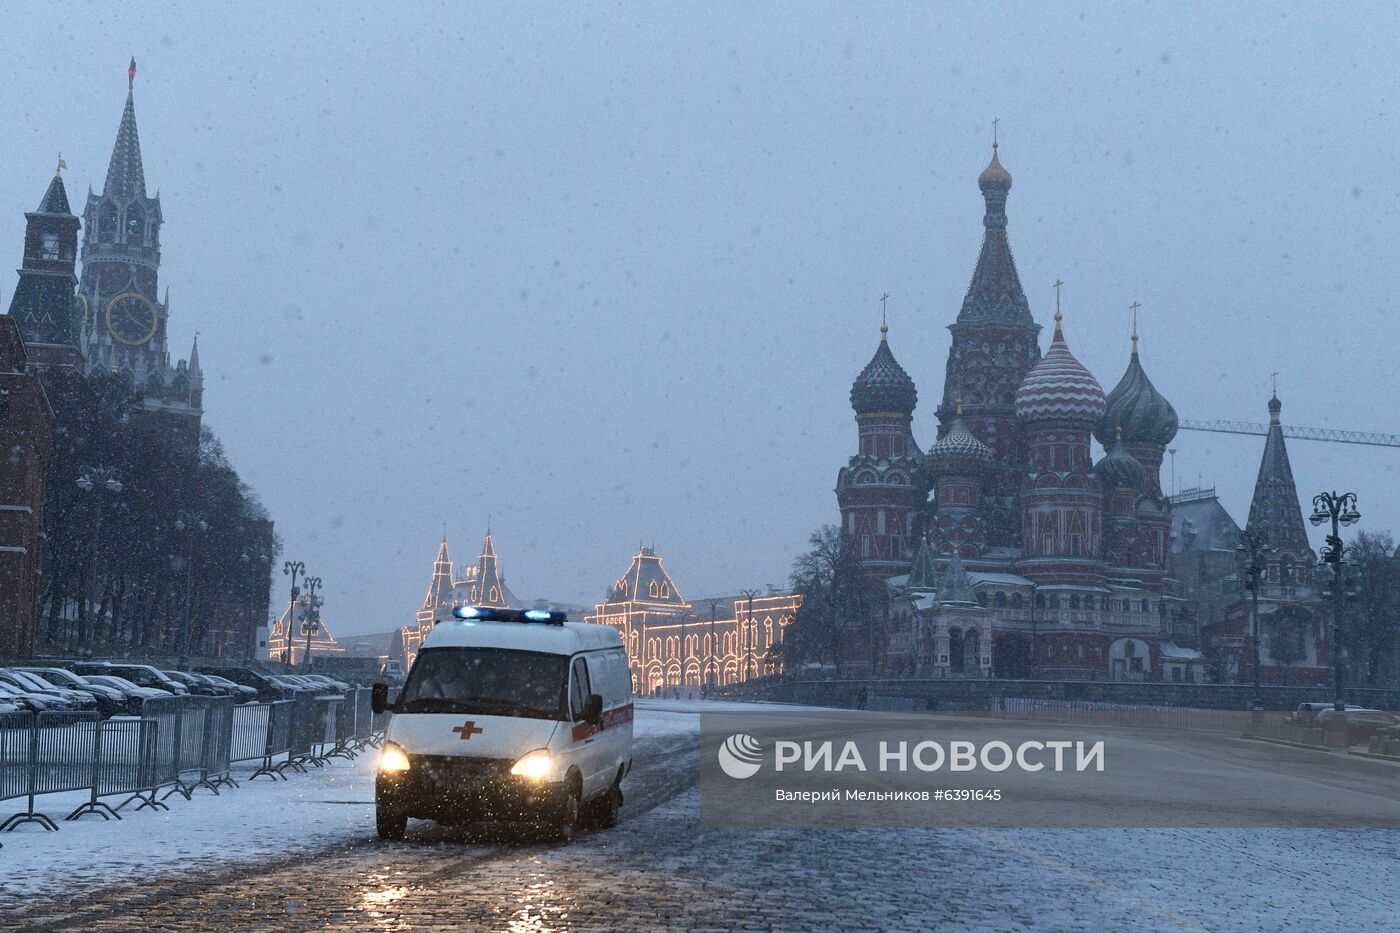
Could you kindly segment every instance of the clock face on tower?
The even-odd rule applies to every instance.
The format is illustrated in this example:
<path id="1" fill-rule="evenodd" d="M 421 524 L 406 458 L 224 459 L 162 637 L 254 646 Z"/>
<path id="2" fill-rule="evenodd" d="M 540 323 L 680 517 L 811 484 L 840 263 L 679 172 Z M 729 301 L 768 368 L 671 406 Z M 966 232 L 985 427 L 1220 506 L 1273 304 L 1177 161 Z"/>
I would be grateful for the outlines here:
<path id="1" fill-rule="evenodd" d="M 109 333 L 118 342 L 131 346 L 142 346 L 153 337 L 157 328 L 158 318 L 155 306 L 144 297 L 134 292 L 126 292 L 115 297 L 107 306 L 105 320 Z"/>
<path id="2" fill-rule="evenodd" d="M 80 328 L 85 329 L 89 318 L 89 302 L 86 296 L 79 292 L 75 297 L 75 301 L 77 308 L 80 313 Z"/>

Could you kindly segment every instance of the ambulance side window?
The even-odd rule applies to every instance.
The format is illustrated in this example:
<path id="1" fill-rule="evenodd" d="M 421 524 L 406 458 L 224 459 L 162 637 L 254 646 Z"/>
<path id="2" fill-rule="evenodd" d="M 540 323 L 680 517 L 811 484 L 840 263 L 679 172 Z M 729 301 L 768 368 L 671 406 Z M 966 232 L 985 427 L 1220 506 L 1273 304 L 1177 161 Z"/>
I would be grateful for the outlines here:
<path id="1" fill-rule="evenodd" d="M 592 692 L 587 669 L 584 658 L 580 656 L 573 659 L 570 695 L 570 701 L 572 716 L 575 721 L 581 719 L 584 714 L 584 708 L 586 697 Z"/>

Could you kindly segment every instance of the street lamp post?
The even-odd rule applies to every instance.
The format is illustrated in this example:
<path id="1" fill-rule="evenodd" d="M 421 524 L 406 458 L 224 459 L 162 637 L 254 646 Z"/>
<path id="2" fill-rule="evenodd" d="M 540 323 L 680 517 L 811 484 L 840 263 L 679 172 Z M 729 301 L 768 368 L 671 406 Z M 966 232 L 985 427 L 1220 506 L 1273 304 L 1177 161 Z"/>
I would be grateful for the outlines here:
<path id="1" fill-rule="evenodd" d="M 117 469 L 102 467 L 81 466 L 76 484 L 83 493 L 96 493 L 94 527 L 91 545 L 90 565 L 93 569 L 93 577 L 96 578 L 99 555 L 99 546 L 106 495 L 118 496 L 124 489 Z M 81 607 L 82 617 L 86 618 L 87 594 L 83 593 Z M 79 633 L 78 641 L 81 642 L 83 633 Z"/>
<path id="2" fill-rule="evenodd" d="M 1261 682 L 1259 591 L 1266 575 L 1268 554 L 1275 550 L 1264 541 L 1257 531 L 1246 530 L 1241 534 L 1242 542 L 1235 550 L 1244 562 L 1245 586 L 1251 596 L 1251 637 L 1253 695 L 1251 709 L 1262 709 Z"/>
<path id="3" fill-rule="evenodd" d="M 320 602 L 317 595 L 317 591 L 321 585 L 321 578 L 317 577 L 306 577 L 305 582 L 307 589 L 307 610 L 303 628 L 306 635 L 306 647 L 302 667 L 311 668 L 311 649 L 312 637 L 319 628 L 319 608 Z"/>
<path id="4" fill-rule="evenodd" d="M 291 580 L 286 638 L 283 662 L 290 664 L 292 660 L 292 642 L 293 632 L 292 628 L 295 617 L 296 607 L 296 601 L 300 593 L 297 583 L 298 575 L 305 575 L 305 566 L 303 561 L 288 561 L 284 562 L 284 575 L 289 575 Z"/>
<path id="5" fill-rule="evenodd" d="M 1334 709 L 1339 712 L 1345 711 L 1343 646 L 1340 631 L 1344 583 L 1342 578 L 1344 547 L 1339 534 L 1340 526 L 1350 526 L 1360 519 L 1356 495 L 1351 492 L 1340 493 L 1324 491 L 1313 497 L 1314 511 L 1310 519 L 1316 527 L 1330 520 L 1332 532 L 1326 537 L 1327 544 L 1322 553 L 1323 561 L 1331 564 L 1333 575 L 1332 595 L 1333 607 L 1330 637 L 1334 666 Z"/>
<path id="6" fill-rule="evenodd" d="M 179 656 L 183 660 L 191 648 L 191 640 L 193 620 L 193 610 L 192 595 L 194 535 L 196 531 L 203 533 L 209 530 L 204 512 L 181 510 L 177 511 L 174 527 L 177 532 L 183 532 L 186 536 L 185 569 L 186 573 L 184 622 L 177 643 Z"/>

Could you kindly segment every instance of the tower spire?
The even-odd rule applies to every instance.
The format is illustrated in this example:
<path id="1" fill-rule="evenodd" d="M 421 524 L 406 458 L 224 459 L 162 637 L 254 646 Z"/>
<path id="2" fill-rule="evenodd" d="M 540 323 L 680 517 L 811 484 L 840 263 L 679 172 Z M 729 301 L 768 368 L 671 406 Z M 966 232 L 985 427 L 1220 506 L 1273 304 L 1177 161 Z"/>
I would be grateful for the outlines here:
<path id="1" fill-rule="evenodd" d="M 882 320 L 880 331 L 882 341 L 886 340 L 888 331 L 886 304 L 889 297 L 889 293 L 882 293 L 880 300 L 881 304 Z"/>
<path id="2" fill-rule="evenodd" d="M 146 195 L 144 173 L 134 110 L 134 79 L 136 72 L 134 56 L 128 70 L 128 94 L 105 181 L 103 194 L 125 200 L 137 195 L 144 199 Z"/>

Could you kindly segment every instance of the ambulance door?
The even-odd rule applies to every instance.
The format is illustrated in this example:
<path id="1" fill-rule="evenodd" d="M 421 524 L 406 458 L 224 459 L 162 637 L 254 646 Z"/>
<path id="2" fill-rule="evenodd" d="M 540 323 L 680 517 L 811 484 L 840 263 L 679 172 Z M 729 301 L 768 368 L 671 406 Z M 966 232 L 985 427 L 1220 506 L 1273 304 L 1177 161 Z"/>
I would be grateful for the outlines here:
<path id="1" fill-rule="evenodd" d="M 594 692 L 585 659 L 581 654 L 572 659 L 570 681 L 570 711 L 573 722 L 573 753 L 583 778 L 583 796 L 586 801 L 597 792 L 600 766 L 599 759 L 602 745 L 601 734 L 595 725 L 583 721 L 584 710 L 586 698 Z"/>

